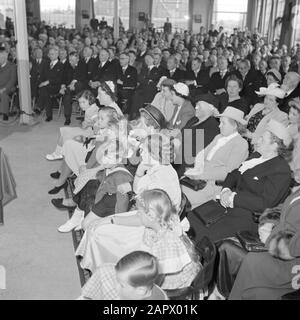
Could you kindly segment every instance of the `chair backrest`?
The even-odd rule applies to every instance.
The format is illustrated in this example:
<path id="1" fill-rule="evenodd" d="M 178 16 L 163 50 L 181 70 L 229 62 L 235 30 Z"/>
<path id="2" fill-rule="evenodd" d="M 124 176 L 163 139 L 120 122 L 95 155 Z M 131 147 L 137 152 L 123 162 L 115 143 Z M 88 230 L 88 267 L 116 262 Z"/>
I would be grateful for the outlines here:
<path id="1" fill-rule="evenodd" d="M 196 277 L 193 282 L 192 287 L 196 290 L 204 289 L 208 287 L 213 278 L 215 263 L 217 251 L 215 244 L 207 237 L 204 237 L 203 239 L 199 241 L 196 245 L 196 249 L 201 259 L 202 267 L 202 269 L 201 269 Z"/>
<path id="2" fill-rule="evenodd" d="M 188 199 L 184 193 L 182 193 L 182 197 L 180 209 L 179 213 L 180 221 L 184 220 L 185 217 L 186 219 L 187 213 L 191 211 L 191 205 Z"/>

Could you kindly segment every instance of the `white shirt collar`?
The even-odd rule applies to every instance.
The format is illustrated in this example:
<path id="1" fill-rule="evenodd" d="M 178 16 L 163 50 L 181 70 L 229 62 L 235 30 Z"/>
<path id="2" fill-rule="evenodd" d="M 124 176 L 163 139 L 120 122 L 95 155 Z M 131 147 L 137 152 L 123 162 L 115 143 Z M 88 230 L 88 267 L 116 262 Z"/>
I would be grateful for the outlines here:
<path id="1" fill-rule="evenodd" d="M 170 70 L 170 73 L 175 73 L 177 69 L 178 68 L 174 68 L 176 69 Z"/>
<path id="2" fill-rule="evenodd" d="M 52 61 L 50 64 L 52 65 L 53 68 L 58 62 L 58 60 L 54 60 L 56 61 Z"/>
<path id="3" fill-rule="evenodd" d="M 7 62 L 5 63 L 0 67 L 3 68 L 7 65 Z"/>

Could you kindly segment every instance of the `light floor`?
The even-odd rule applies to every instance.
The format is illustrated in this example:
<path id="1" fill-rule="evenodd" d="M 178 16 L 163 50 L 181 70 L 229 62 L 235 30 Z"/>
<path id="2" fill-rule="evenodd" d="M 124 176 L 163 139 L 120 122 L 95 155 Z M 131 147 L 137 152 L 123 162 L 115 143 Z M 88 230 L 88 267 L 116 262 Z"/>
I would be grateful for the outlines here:
<path id="1" fill-rule="evenodd" d="M 80 293 L 80 283 L 71 234 L 64 235 L 57 232 L 57 228 L 67 220 L 68 213 L 57 211 L 50 202 L 51 198 L 47 193 L 54 186 L 54 182 L 48 175 L 59 167 L 59 163 L 50 163 L 44 159 L 45 154 L 53 151 L 63 119 L 49 123 L 42 122 L 34 127 L 29 127 L 17 125 L 8 127 L 0 125 L 0 145 L 8 157 L 17 185 L 18 198 L 4 208 L 5 224 L 0 230 L 0 264 L 6 268 L 6 290 L 0 290 L 0 300 L 17 300 L 21 299 L 30 300 L 69 300 L 76 299 Z M 63 190 L 59 196 L 63 198 Z"/>

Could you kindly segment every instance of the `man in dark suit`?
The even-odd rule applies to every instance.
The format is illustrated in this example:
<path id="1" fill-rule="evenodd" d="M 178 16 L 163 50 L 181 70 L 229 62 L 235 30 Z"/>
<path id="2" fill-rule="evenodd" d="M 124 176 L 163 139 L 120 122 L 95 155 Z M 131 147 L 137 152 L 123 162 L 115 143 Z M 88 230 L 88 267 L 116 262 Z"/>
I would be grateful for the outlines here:
<path id="1" fill-rule="evenodd" d="M 122 108 L 124 113 L 126 113 L 127 109 L 131 104 L 133 95 L 137 86 L 137 77 L 138 79 L 137 71 L 134 67 L 129 65 L 129 55 L 126 53 L 122 53 L 120 56 L 120 64 L 118 69 L 117 78 L 118 105 Z"/>
<path id="2" fill-rule="evenodd" d="M 39 90 L 38 86 L 40 83 L 40 79 L 41 75 L 48 66 L 48 61 L 43 58 L 43 52 L 40 48 L 36 48 L 33 55 L 34 57 L 31 62 L 32 66 L 30 72 L 31 90 L 31 94 L 32 98 L 38 98 L 38 94 Z"/>
<path id="3" fill-rule="evenodd" d="M 208 85 L 209 91 L 213 94 L 217 95 L 221 95 L 222 93 L 226 92 L 225 85 L 227 79 L 231 74 L 228 69 L 228 60 L 224 57 L 222 56 L 218 58 L 218 66 L 219 72 L 217 72 L 213 73 L 211 77 Z"/>
<path id="4" fill-rule="evenodd" d="M 99 87 L 100 83 L 100 82 L 107 81 L 111 81 L 115 82 L 116 80 L 116 75 L 113 70 L 109 61 L 109 52 L 105 49 L 101 49 L 99 55 L 100 63 L 92 75 L 92 79 L 89 83 L 90 86 L 97 95 L 97 88 Z"/>
<path id="5" fill-rule="evenodd" d="M 63 78 L 62 83 L 66 83 L 67 79 L 68 71 L 70 67 L 70 64 L 68 58 L 68 54 L 66 50 L 66 49 L 63 48 L 59 50 L 59 60 L 62 65 L 63 71 Z"/>
<path id="6" fill-rule="evenodd" d="M 259 101 L 258 97 L 255 92 L 255 91 L 259 91 L 259 89 L 263 84 L 255 71 L 251 69 L 251 64 L 249 60 L 245 59 L 246 60 L 241 60 L 238 65 L 238 71 L 236 71 L 236 75 L 243 81 L 243 88 L 241 92 L 240 91 L 240 96 L 245 98 L 247 100 L 248 104 L 253 106 L 254 105 Z"/>
<path id="7" fill-rule="evenodd" d="M 98 67 L 97 60 L 92 57 L 93 53 L 93 51 L 91 47 L 85 47 L 83 51 L 83 58 L 86 65 L 87 71 L 88 77 L 87 75 L 88 82 L 91 81 L 92 81 L 94 72 L 97 68 Z"/>
<path id="8" fill-rule="evenodd" d="M 65 117 L 66 118 L 65 125 L 70 125 L 71 121 L 72 109 L 72 100 L 74 96 L 87 88 L 88 81 L 87 66 L 85 62 L 80 59 L 78 53 L 71 53 L 69 56 L 70 67 L 67 74 L 66 82 L 62 84 L 60 92 L 64 97 L 63 98 Z"/>
<path id="9" fill-rule="evenodd" d="M 168 17 L 164 25 L 164 33 L 167 34 L 171 34 L 172 32 L 172 25 L 169 20 L 169 19 Z"/>
<path id="10" fill-rule="evenodd" d="M 153 55 L 147 54 L 145 58 L 145 62 L 148 68 L 143 69 L 140 74 L 138 78 L 138 86 L 135 93 L 133 97 L 133 101 L 130 110 L 130 118 L 133 119 L 139 114 L 139 109 L 143 107 L 145 103 L 146 104 L 152 102 L 157 92 L 157 85 L 159 81 L 163 75 L 163 68 L 154 65 L 154 60 Z"/>
<path id="11" fill-rule="evenodd" d="M 285 76 L 281 88 L 286 92 L 286 96 L 285 97 L 280 104 L 279 107 L 283 112 L 289 113 L 289 102 L 295 98 L 296 98 L 300 97 L 300 87 L 299 89 L 300 81 L 300 76 L 298 73 L 294 72 L 288 72 Z"/>
<path id="12" fill-rule="evenodd" d="M 202 95 L 208 92 L 209 74 L 207 71 L 208 70 L 204 70 L 200 67 L 202 66 L 202 62 L 200 58 L 197 58 L 192 61 L 192 70 L 186 73 L 185 79 L 186 79 L 185 83 L 189 86 L 191 97 L 193 102 L 196 102 L 198 96 Z"/>
<path id="13" fill-rule="evenodd" d="M 3 114 L 3 120 L 6 121 L 8 120 L 9 105 L 10 97 L 9 95 L 15 90 L 15 88 L 17 80 L 17 74 L 16 65 L 9 62 L 8 59 L 8 54 L 4 48 L 1 48 L 0 51 L 0 113 Z"/>
<path id="14" fill-rule="evenodd" d="M 58 50 L 53 48 L 49 50 L 49 54 L 50 62 L 47 66 L 43 71 L 40 78 L 39 85 L 39 96 L 37 104 L 37 109 L 35 109 L 36 114 L 41 114 L 41 110 L 46 109 L 47 122 L 52 121 L 53 116 L 53 112 L 51 102 L 51 97 L 59 94 L 59 91 L 62 83 L 63 77 L 63 67 L 58 58 Z"/>
<path id="15" fill-rule="evenodd" d="M 166 74 L 167 78 L 171 79 L 177 82 L 179 82 L 184 81 L 185 77 L 185 73 L 184 71 L 179 69 L 178 66 L 179 66 L 179 62 L 177 58 L 174 55 L 170 57 L 167 62 L 167 69 Z"/>

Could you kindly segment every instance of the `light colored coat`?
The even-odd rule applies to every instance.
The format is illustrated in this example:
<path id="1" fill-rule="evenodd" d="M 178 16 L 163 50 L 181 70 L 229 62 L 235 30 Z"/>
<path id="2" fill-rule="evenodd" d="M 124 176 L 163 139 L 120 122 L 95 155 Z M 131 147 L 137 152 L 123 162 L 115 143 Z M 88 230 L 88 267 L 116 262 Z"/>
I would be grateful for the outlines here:
<path id="1" fill-rule="evenodd" d="M 208 181 L 207 186 L 202 190 L 196 192 L 184 186 L 182 186 L 183 191 L 186 195 L 191 203 L 193 208 L 195 208 L 206 202 L 215 198 L 222 188 L 215 185 L 215 181 L 224 181 L 229 173 L 238 168 L 248 157 L 248 142 L 239 135 L 230 140 L 226 144 L 216 151 L 211 161 L 205 160 L 203 173 L 200 173 L 200 179 Z M 212 142 L 203 152 L 204 160 L 215 145 L 216 145 L 219 139 L 224 136 L 218 134 Z"/>

